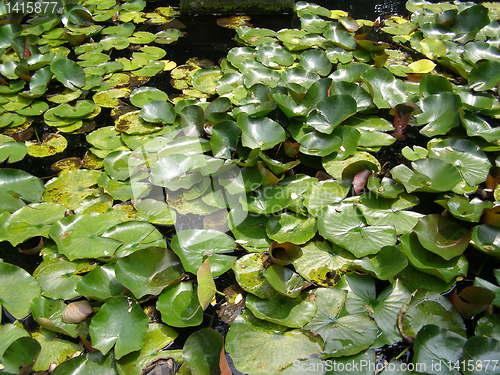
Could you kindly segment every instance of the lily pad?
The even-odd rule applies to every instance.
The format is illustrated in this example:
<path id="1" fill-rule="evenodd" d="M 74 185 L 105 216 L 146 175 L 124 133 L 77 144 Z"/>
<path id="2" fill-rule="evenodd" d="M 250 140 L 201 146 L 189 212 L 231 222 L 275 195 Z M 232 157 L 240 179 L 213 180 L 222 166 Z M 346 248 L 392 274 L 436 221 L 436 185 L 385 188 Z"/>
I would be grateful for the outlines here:
<path id="1" fill-rule="evenodd" d="M 25 202 L 40 202 L 44 190 L 42 181 L 28 173 L 21 170 L 5 168 L 1 168 L 0 171 L 0 211 L 2 212 L 6 211 L 13 212 L 26 205 Z"/>
<path id="2" fill-rule="evenodd" d="M 347 291 L 338 289 L 328 288 L 323 288 L 316 291 L 316 296 L 317 312 L 315 316 L 304 328 L 309 330 L 321 336 L 325 342 L 325 352 L 334 357 L 349 356 L 360 352 L 368 348 L 376 339 L 378 328 L 376 323 L 366 314 L 354 314 L 338 317 L 344 305 L 347 295 Z"/>
<path id="3" fill-rule="evenodd" d="M 203 310 L 199 303 L 196 291 L 193 287 L 191 283 L 185 282 L 182 282 L 167 288 L 158 296 L 157 309 L 162 315 L 162 321 L 170 326 L 177 327 L 186 327 L 199 325 L 203 319 Z"/>
<path id="4" fill-rule="evenodd" d="M 455 166 L 469 186 L 475 186 L 485 181 L 491 165 L 485 153 L 481 150 L 479 146 L 470 140 L 464 139 L 449 138 L 434 145 L 430 148 L 429 153 L 430 157 L 441 159 Z"/>
<path id="5" fill-rule="evenodd" d="M 464 228 L 458 224 L 438 214 L 430 214 L 420 219 L 414 229 L 422 246 L 428 250 L 441 256 L 447 261 L 461 254 L 468 246 L 470 238 L 470 231 Z"/>
<path id="6" fill-rule="evenodd" d="M 21 319 L 30 313 L 30 301 L 40 295 L 40 288 L 37 282 L 31 275 L 21 268 L 12 264 L 6 263 L 0 263 L 0 297 L 1 305 L 13 316 L 17 319 Z"/>
<path id="7" fill-rule="evenodd" d="M 93 318 L 90 324 L 89 331 L 92 341 L 92 346 L 99 350 L 106 355 L 114 345 L 114 354 L 117 359 L 133 351 L 140 349 L 144 343 L 149 320 L 136 301 L 125 297 L 118 297 L 110 300 L 103 305 Z"/>
<path id="8" fill-rule="evenodd" d="M 331 134 L 333 130 L 345 120 L 357 112 L 357 103 L 350 95 L 344 94 L 339 95 L 333 95 L 322 100 L 317 104 L 316 108 L 309 115 L 307 119 L 307 124 L 322 133 Z"/>
<path id="9" fill-rule="evenodd" d="M 42 142 L 38 142 L 26 141 L 25 144 L 27 148 L 27 152 L 30 156 L 37 157 L 45 157 L 54 155 L 63 151 L 66 149 L 68 143 L 65 137 L 60 134 L 51 133 L 47 133 L 43 135 Z"/>
<path id="10" fill-rule="evenodd" d="M 162 91 L 158 89 L 150 87 L 141 87 L 134 90 L 130 95 L 130 99 L 131 103 L 137 107 L 141 108 L 147 103 L 154 101 L 164 101 L 168 100 L 168 95 Z"/>
<path id="11" fill-rule="evenodd" d="M 63 258 L 62 260 L 55 258 L 44 260 L 37 268 L 33 274 L 41 288 L 44 296 L 55 299 L 70 299 L 78 297 L 79 295 L 75 288 L 82 275 L 89 272 L 96 267 L 96 265 L 92 265 L 86 261 L 75 261 L 71 262 Z"/>
<path id="12" fill-rule="evenodd" d="M 62 254 L 66 255 L 69 260 L 88 258 L 107 257 L 111 256 L 121 244 L 119 241 L 101 236 L 106 230 L 120 221 L 111 214 L 105 214 L 92 213 L 86 214 L 72 215 L 61 220 L 52 226 L 49 233 L 58 246 L 58 251 Z"/>
<path id="13" fill-rule="evenodd" d="M 407 300 L 401 310 L 398 320 L 398 327 L 401 333 L 406 340 L 413 342 L 418 332 L 426 326 L 435 324 L 440 326 L 444 330 L 446 330 L 462 337 L 465 337 L 465 326 L 461 317 L 452 307 L 451 303 L 445 298 L 438 294 L 428 292 L 422 288 L 418 288 Z"/>
<path id="14" fill-rule="evenodd" d="M 117 280 L 134 294 L 138 299 L 147 294 L 158 295 L 165 288 L 179 281 L 185 276 L 179 259 L 168 249 L 157 247 L 150 247 L 150 248 L 139 250 L 121 259 L 116 263 L 115 272 Z"/>
<path id="15" fill-rule="evenodd" d="M 314 339 L 307 336 L 299 330 L 285 331 L 285 327 L 271 323 L 262 321 L 248 314 L 238 316 L 231 326 L 226 339 L 226 350 L 231 357 L 236 368 L 240 371 L 257 375 L 277 375 L 285 368 L 291 365 L 296 360 L 300 358 L 307 358 L 315 354 L 320 354 L 321 350 L 320 344 Z M 245 348 L 241 347 L 240 342 L 241 337 L 246 337 L 246 343 Z M 248 360 L 249 356 L 255 359 L 251 364 Z M 289 350 L 290 346 L 294 348 L 294 351 Z"/>
<path id="16" fill-rule="evenodd" d="M 115 273 L 115 267 L 113 263 L 108 265 L 98 266 L 79 280 L 76 286 L 77 292 L 89 298 L 101 301 L 105 301 L 113 297 L 121 296 L 125 288 L 116 278 Z"/>
<path id="17" fill-rule="evenodd" d="M 358 257 L 364 256 L 377 253 L 383 246 L 394 246 L 396 242 L 396 233 L 393 226 L 368 226 L 365 220 L 355 205 L 351 204 L 342 204 L 334 206 L 328 206 L 318 213 L 318 220 L 317 224 L 319 233 L 332 242 L 345 248 Z"/>
<path id="18" fill-rule="evenodd" d="M 500 231 L 498 227 L 493 226 L 485 224 L 481 224 L 474 227 L 472 232 L 471 243 L 474 247 L 478 249 L 487 254 L 490 254 L 498 257 L 500 254 L 500 247 L 498 243 L 500 236 Z"/>
<path id="19" fill-rule="evenodd" d="M 242 132 L 242 142 L 243 146 L 251 148 L 259 148 L 262 150 L 270 149 L 279 143 L 285 141 L 285 131 L 279 124 L 266 117 L 252 118 L 244 114 L 243 114 L 238 117 L 237 124 Z"/>
<path id="20" fill-rule="evenodd" d="M 56 58 L 51 64 L 50 68 L 56 79 L 60 82 L 66 87 L 72 90 L 75 90 L 84 86 L 86 81 L 85 74 L 83 70 L 79 65 L 72 61 L 66 58 Z"/>
<path id="21" fill-rule="evenodd" d="M 156 123 L 171 124 L 175 122 L 176 116 L 175 110 L 171 104 L 165 101 L 155 100 L 156 101 L 149 102 L 143 105 L 140 113 L 140 117 L 147 122 Z"/>
<path id="22" fill-rule="evenodd" d="M 273 217 L 267 222 L 266 229 L 267 235 L 272 239 L 279 242 L 290 242 L 296 244 L 302 244 L 313 238 L 316 233 L 316 219 L 313 217 L 305 217 L 295 214 L 285 213 L 279 216 Z"/>
<path id="23" fill-rule="evenodd" d="M 234 257 L 219 254 L 233 251 L 235 246 L 234 240 L 224 233 L 213 230 L 199 230 L 191 229 L 177 232 L 172 240 L 171 245 L 175 253 L 179 256 L 186 271 L 196 274 L 201 265 L 207 256 L 210 260 L 212 275 L 217 276 L 227 271 L 231 266 L 235 259 Z"/>
<path id="24" fill-rule="evenodd" d="M 223 357 L 224 340 L 218 332 L 210 328 L 204 328 L 194 333 L 187 339 L 183 349 L 182 355 L 186 365 L 194 373 L 202 375 L 208 375 L 220 371 L 222 364 L 219 363 Z"/>

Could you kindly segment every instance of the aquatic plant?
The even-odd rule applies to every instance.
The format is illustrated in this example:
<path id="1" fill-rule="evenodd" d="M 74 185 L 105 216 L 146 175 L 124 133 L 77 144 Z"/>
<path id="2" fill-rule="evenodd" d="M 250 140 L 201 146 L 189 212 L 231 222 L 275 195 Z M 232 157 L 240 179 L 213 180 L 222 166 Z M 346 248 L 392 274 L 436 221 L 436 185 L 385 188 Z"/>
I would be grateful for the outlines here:
<path id="1" fill-rule="evenodd" d="M 42 259 L 32 273 L 20 264 L 0 262 L 0 301 L 3 313 L 0 331 L 0 373 L 11 374 L 44 371 L 57 364 L 53 374 L 146 374 L 158 371 L 199 374 L 230 373 L 225 354 L 230 356 L 236 369 L 246 374 L 341 373 L 350 368 L 361 374 L 419 373 L 446 374 L 498 374 L 500 286 L 499 162 L 498 102 L 500 26 L 499 4 L 407 2 L 410 18 L 394 16 L 381 23 L 349 18 L 348 14 L 299 1 L 295 6 L 301 29 L 270 30 L 243 25 L 235 28 L 237 43 L 217 65 L 194 58 L 181 65 L 164 59 L 168 45 L 183 35 L 175 27 L 153 33 L 138 26 L 173 22 L 178 12 L 167 6 L 148 11 L 144 0 L 124 2 L 87 0 L 65 5 L 61 12 L 0 24 L 0 160 L 6 163 L 0 171 L 0 239 Z M 56 176 L 36 176 L 28 161 L 56 158 L 63 152 L 71 154 L 51 165 Z M 148 86 L 149 77 L 170 73 L 171 85 L 183 94 L 168 95 L 165 88 Z M 84 137 L 89 146 L 83 157 L 68 148 Z M 6 3 L 1 3 L 0 16 L 7 17 Z"/>

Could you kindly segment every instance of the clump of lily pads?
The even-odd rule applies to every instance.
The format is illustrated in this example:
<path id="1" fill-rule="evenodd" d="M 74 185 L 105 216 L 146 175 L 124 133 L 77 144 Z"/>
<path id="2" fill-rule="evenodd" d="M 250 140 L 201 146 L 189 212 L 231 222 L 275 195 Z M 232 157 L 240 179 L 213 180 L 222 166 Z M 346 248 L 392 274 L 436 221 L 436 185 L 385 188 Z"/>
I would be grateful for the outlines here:
<path id="1" fill-rule="evenodd" d="M 0 374 L 52 370 L 54 374 L 146 374 L 167 369 L 184 374 L 230 373 L 225 355 L 231 356 L 235 369 L 248 374 L 326 373 L 330 365 L 368 363 L 364 374 L 406 373 L 410 364 L 432 375 L 439 364 L 445 373 L 473 374 L 480 368 L 460 367 L 464 363 L 481 364 L 481 373 L 498 374 L 500 254 L 500 159 L 498 155 L 500 9 L 497 4 L 407 2 L 410 18 L 394 16 L 380 24 L 304 2 L 295 3 L 301 29 L 270 30 L 243 25 L 235 28 L 237 45 L 217 64 L 194 58 L 180 65 L 162 58 L 182 33 L 172 27 L 156 33 L 140 30 L 138 25 L 172 23 L 178 12 L 166 6 L 147 13 L 146 2 L 85 1 L 65 6 L 61 15 L 32 18 L 21 24 L 0 24 L 0 161 L 14 164 L 26 158 L 52 158 L 67 149 L 68 140 L 84 135 L 89 145 L 86 154 L 63 158 L 51 167 L 58 173 L 41 180 L 19 163 L 0 169 L 0 240 L 43 258 L 31 274 L 18 265 L 0 261 L 0 303 L 2 307 Z M 181 93 L 174 97 L 165 88 L 147 86 L 149 78 L 170 73 L 171 85 Z M 170 348 L 187 327 L 192 333 L 181 348 Z M 218 319 L 230 327 L 226 335 L 213 330 Z M 389 359 L 384 353 L 388 346 L 400 352 Z M 5 5 L 0 3 L 0 16 L 6 16 Z M 22 326 L 26 318 L 36 323 Z"/>

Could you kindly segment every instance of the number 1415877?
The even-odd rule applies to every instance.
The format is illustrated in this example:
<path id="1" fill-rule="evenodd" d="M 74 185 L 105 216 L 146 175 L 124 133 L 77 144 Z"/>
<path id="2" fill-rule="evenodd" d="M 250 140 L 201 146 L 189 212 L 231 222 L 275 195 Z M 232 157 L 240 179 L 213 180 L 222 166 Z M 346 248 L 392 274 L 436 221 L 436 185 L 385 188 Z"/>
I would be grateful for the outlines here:
<path id="1" fill-rule="evenodd" d="M 7 13 L 19 13 L 28 14 L 32 13 L 39 14 L 46 14 L 50 13 L 55 14 L 59 5 L 56 1 L 51 2 L 41 1 L 24 1 L 20 1 L 10 2 L 6 2 L 5 5 Z"/>

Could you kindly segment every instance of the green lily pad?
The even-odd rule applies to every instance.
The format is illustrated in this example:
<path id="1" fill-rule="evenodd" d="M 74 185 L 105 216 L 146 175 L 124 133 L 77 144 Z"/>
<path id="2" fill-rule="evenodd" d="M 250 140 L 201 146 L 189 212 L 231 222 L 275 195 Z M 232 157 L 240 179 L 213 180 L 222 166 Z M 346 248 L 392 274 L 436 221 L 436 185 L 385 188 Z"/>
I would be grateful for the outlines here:
<path id="1" fill-rule="evenodd" d="M 404 235 L 400 237 L 400 243 L 398 247 L 401 252 L 405 254 L 411 264 L 420 271 L 434 276 L 443 280 L 448 283 L 454 280 L 459 276 L 467 275 L 468 262 L 464 256 L 457 257 L 447 260 L 436 254 L 425 249 L 420 243 L 415 233 L 408 235 Z"/>
<path id="2" fill-rule="evenodd" d="M 165 248 L 155 247 L 139 250 L 119 260 L 116 264 L 115 271 L 117 280 L 134 294 L 138 299 L 147 294 L 157 295 L 165 288 L 179 281 L 185 276 L 179 259 L 169 250 Z"/>
<path id="3" fill-rule="evenodd" d="M 31 275 L 21 268 L 12 264 L 6 263 L 0 263 L 0 297 L 1 305 L 13 316 L 17 319 L 21 319 L 30 313 L 30 301 L 40 295 L 40 288 L 37 282 Z"/>
<path id="4" fill-rule="evenodd" d="M 101 172 L 88 170 L 76 170 L 50 180 L 47 182 L 43 196 L 44 201 L 62 204 L 69 209 L 73 210 L 79 207 L 84 201 L 94 198 L 99 192 L 93 187 L 97 185 L 97 179 Z"/>
<path id="5" fill-rule="evenodd" d="M 19 372 L 31 367 L 31 364 L 35 362 L 41 350 L 41 345 L 34 339 L 30 337 L 20 337 L 11 343 L 4 351 L 2 357 L 2 369 L 8 374 L 15 374 Z"/>
<path id="6" fill-rule="evenodd" d="M 354 274 L 345 275 L 350 289 L 346 303 L 346 310 L 351 314 L 364 313 L 368 312 L 370 316 L 374 319 L 382 333 L 377 339 L 375 346 L 384 345 L 391 345 L 403 339 L 397 329 L 397 323 L 399 312 L 403 305 L 410 295 L 410 291 L 402 282 L 398 281 L 388 287 L 377 296 L 374 281 L 370 276 L 365 276 Z"/>
<path id="7" fill-rule="evenodd" d="M 242 132 L 242 142 L 243 146 L 251 148 L 259 148 L 262 150 L 270 149 L 279 143 L 285 141 L 285 131 L 280 125 L 267 117 L 253 118 L 243 114 L 238 117 L 237 124 Z"/>
<path id="8" fill-rule="evenodd" d="M 147 367 L 151 363 L 156 360 L 161 358 L 165 359 L 164 355 L 167 354 L 178 361 L 181 356 L 180 352 L 177 356 L 173 354 L 180 351 L 169 350 L 168 352 L 161 350 L 166 347 L 174 341 L 177 337 L 178 333 L 166 325 L 161 323 L 149 323 L 149 325 L 144 344 L 139 351 L 136 351 L 122 357 L 116 364 L 118 371 L 123 373 L 134 374 L 140 374 L 143 368 Z"/>
<path id="9" fill-rule="evenodd" d="M 25 157 L 27 153 L 27 149 L 24 143 L 20 142 L 14 141 L 14 139 L 8 136 L 4 135 L 0 135 L 0 162 L 4 162 L 13 163 L 21 160 Z"/>
<path id="10" fill-rule="evenodd" d="M 130 95 L 130 102 L 135 106 L 141 108 L 146 104 L 155 101 L 167 101 L 169 96 L 162 91 L 158 89 L 150 87 L 144 87 L 146 86 L 135 89 Z"/>
<path id="11" fill-rule="evenodd" d="M 154 100 L 156 101 L 149 102 L 143 105 L 140 113 L 140 117 L 147 122 L 154 123 L 173 124 L 176 118 L 176 114 L 174 108 L 170 103 L 164 101 Z"/>
<path id="12" fill-rule="evenodd" d="M 303 288 L 306 287 L 306 283 L 304 279 L 298 274 L 289 269 L 284 267 L 277 264 L 273 264 L 264 271 L 263 275 L 272 287 L 280 294 L 287 297 L 294 298 L 298 297 Z"/>
<path id="13" fill-rule="evenodd" d="M 233 267 L 236 279 L 241 288 L 246 291 L 253 294 L 262 299 L 267 299 L 276 297 L 278 294 L 263 275 L 265 266 L 269 259 L 268 255 L 256 253 L 251 253 L 243 256 L 236 261 Z"/>
<path id="14" fill-rule="evenodd" d="M 384 108 L 392 108 L 398 104 L 408 102 L 406 90 L 402 82 L 396 79 L 388 70 L 371 67 L 362 73 L 362 78 L 368 87 L 374 103 L 379 109 Z"/>
<path id="15" fill-rule="evenodd" d="M 319 49 L 310 49 L 303 52 L 299 55 L 299 62 L 300 66 L 306 70 L 306 71 L 319 74 L 321 76 L 325 76 L 329 74 L 332 68 L 332 65 L 326 54 L 323 50 Z"/>
<path id="16" fill-rule="evenodd" d="M 500 343 L 497 339 L 478 336 L 474 336 L 469 339 L 464 346 L 462 359 L 466 363 L 473 363 L 477 365 L 471 368 L 471 366 L 463 370 L 465 375 L 481 373 L 493 375 L 497 370 L 496 361 L 497 356 L 496 354 L 500 348 Z"/>
<path id="17" fill-rule="evenodd" d="M 487 254 L 490 254 L 498 257 L 500 254 L 500 246 L 498 246 L 498 239 L 500 236 L 500 231 L 498 227 L 493 226 L 485 224 L 481 224 L 474 227 L 472 232 L 471 243 L 474 247 L 478 249 Z"/>
<path id="18" fill-rule="evenodd" d="M 156 38 L 154 43 L 163 44 L 170 44 L 176 42 L 181 36 L 181 31 L 176 29 L 168 29 L 159 32 L 155 34 Z"/>
<path id="19" fill-rule="evenodd" d="M 412 363 L 417 364 L 425 364 L 426 367 L 441 368 L 448 373 L 450 364 L 455 364 L 461 359 L 463 351 L 463 347 L 466 342 L 465 338 L 458 334 L 449 330 L 441 324 L 429 324 L 423 327 L 418 333 L 415 340 L 414 347 L 415 352 Z"/>
<path id="20" fill-rule="evenodd" d="M 60 134 L 50 133 L 45 133 L 41 142 L 26 141 L 25 144 L 27 148 L 27 152 L 30 156 L 37 157 L 45 157 L 54 155 L 63 151 L 66 149 L 68 143 L 65 137 Z"/>
<path id="21" fill-rule="evenodd" d="M 304 293 L 296 298 L 289 298 L 282 296 L 270 299 L 261 299 L 252 294 L 248 295 L 245 302 L 246 306 L 257 318 L 288 327 L 295 328 L 301 328 L 311 320 L 316 313 L 316 306 L 314 292 Z"/>
<path id="22" fill-rule="evenodd" d="M 159 295 L 157 305 L 156 304 L 157 309 L 162 315 L 162 321 L 170 326 L 177 327 L 181 327 L 198 326 L 203 321 L 203 310 L 199 303 L 196 291 L 191 283 L 185 282 L 181 282 L 167 288 Z"/>
<path id="23" fill-rule="evenodd" d="M 316 219 L 313 217 L 305 217 L 294 214 L 285 213 L 281 215 L 273 217 L 266 223 L 266 230 L 267 234 L 271 239 L 281 243 L 286 242 L 290 242 L 296 244 L 303 244 L 313 238 L 316 233 Z"/>
<path id="24" fill-rule="evenodd" d="M 420 219 L 413 230 L 417 235 L 419 240 L 423 247 L 430 251 L 439 255 L 447 261 L 459 255 L 461 255 L 468 245 L 471 237 L 470 231 L 464 228 L 458 224 L 438 214 L 430 214 Z"/>
<path id="25" fill-rule="evenodd" d="M 342 145 L 342 141 L 341 138 L 333 134 L 325 134 L 315 131 L 307 133 L 298 140 L 300 144 L 300 152 L 307 155 L 318 156 L 327 156 L 339 150 Z"/>
<path id="26" fill-rule="evenodd" d="M 84 86 L 86 81 L 85 74 L 83 70 L 79 65 L 72 61 L 66 58 L 56 58 L 51 64 L 50 69 L 54 75 L 56 79 L 60 82 L 66 87 L 72 90 L 75 90 Z"/>
<path id="27" fill-rule="evenodd" d="M 260 44 L 255 50 L 255 56 L 256 60 L 260 62 L 264 65 L 269 68 L 278 69 L 282 66 L 290 66 L 295 60 L 293 56 L 278 44 L 267 43 L 265 44 Z"/>
<path id="28" fill-rule="evenodd" d="M 77 325 L 65 323 L 62 319 L 64 311 L 67 305 L 61 300 L 54 300 L 41 296 L 31 300 L 31 309 L 33 317 L 40 326 L 47 330 L 68 335 L 72 337 L 77 337 L 76 329 Z"/>
<path id="29" fill-rule="evenodd" d="M 351 186 L 350 181 L 336 180 L 328 180 L 324 181 L 321 181 L 309 187 L 308 191 L 305 193 L 304 206 L 307 207 L 309 213 L 316 216 L 318 211 L 324 206 L 342 201 L 347 195 Z"/>
<path id="30" fill-rule="evenodd" d="M 443 199 L 436 200 L 436 202 L 445 208 L 455 217 L 461 220 L 468 222 L 479 222 L 480 218 L 485 212 L 493 207 L 492 202 L 487 201 L 483 201 L 476 197 L 469 201 L 468 197 L 464 197 L 459 195 L 453 195 L 447 197 Z"/>
<path id="31" fill-rule="evenodd" d="M 280 211 L 286 207 L 293 203 L 292 192 L 288 190 L 286 186 L 274 185 L 262 187 L 248 194 L 246 198 L 248 212 L 266 215 Z"/>
<path id="32" fill-rule="evenodd" d="M 78 297 L 79 295 L 75 288 L 78 282 L 82 277 L 81 275 L 90 271 L 96 267 L 96 265 L 92 265 L 86 261 L 75 261 L 71 262 L 63 258 L 62 260 L 55 258 L 51 258 L 42 262 L 33 273 L 33 275 L 42 289 L 43 296 L 55 299 L 70 299 Z"/>
<path id="33" fill-rule="evenodd" d="M 346 356 L 356 354 L 368 348 L 376 339 L 378 328 L 376 323 L 366 313 L 354 314 L 338 317 L 346 300 L 347 292 L 344 290 L 329 288 L 325 288 L 316 290 L 316 296 L 317 312 L 315 316 L 304 328 L 309 330 L 321 336 L 325 342 L 325 352 L 334 357 Z"/>
<path id="34" fill-rule="evenodd" d="M 462 179 L 457 169 L 452 165 L 440 159 L 428 158 L 416 160 L 412 163 L 413 171 L 403 165 L 399 165 L 391 170 L 391 174 L 394 179 L 402 183 L 405 187 L 406 191 L 410 193 L 414 191 L 437 192 L 443 192 L 453 189 Z"/>
<path id="35" fill-rule="evenodd" d="M 57 333 L 42 329 L 33 335 L 33 336 L 41 346 L 41 350 L 34 367 L 33 368 L 34 371 L 38 371 L 47 370 L 53 362 L 58 365 L 64 362 L 69 357 L 76 355 L 83 350 L 81 346 L 69 341 L 57 337 Z"/>
<path id="36" fill-rule="evenodd" d="M 224 340 L 220 333 L 210 328 L 205 328 L 196 332 L 189 336 L 184 345 L 182 356 L 186 365 L 192 372 L 202 375 L 209 375 L 215 372 L 219 372 L 223 364 L 219 364 L 222 357 L 223 358 L 221 353 L 224 347 Z"/>
<path id="37" fill-rule="evenodd" d="M 218 255 L 221 253 L 231 252 L 235 246 L 234 240 L 224 233 L 209 229 L 205 230 L 197 230 L 192 229 L 180 231 L 176 234 L 172 240 L 171 245 L 175 253 L 179 256 L 186 271 L 196 274 L 203 261 L 206 256 L 210 259 L 212 274 L 218 276 L 227 271 L 231 266 L 236 258 L 225 255 Z"/>
<path id="38" fill-rule="evenodd" d="M 116 375 L 115 365 L 111 355 L 105 357 L 99 352 L 93 352 L 86 355 L 81 355 L 70 359 L 57 366 L 53 373 L 56 375 L 66 375 L 64 374 L 82 375 L 90 373 L 98 373 L 102 375 Z"/>
<path id="39" fill-rule="evenodd" d="M 80 294 L 93 299 L 101 301 L 105 301 L 113 297 L 121 296 L 125 288 L 116 278 L 115 273 L 115 264 L 107 264 L 109 265 L 98 266 L 79 280 L 76 286 L 76 291 Z"/>
<path id="40" fill-rule="evenodd" d="M 229 227 L 236 240 L 236 243 L 246 249 L 253 252 L 258 252 L 267 251 L 272 241 L 267 237 L 266 228 L 266 223 L 269 218 L 263 215 L 248 215 L 247 212 L 237 208 L 235 208 L 230 212 L 229 221 Z"/>
<path id="41" fill-rule="evenodd" d="M 464 139 L 449 138 L 434 145 L 430 148 L 429 153 L 430 157 L 443 160 L 455 166 L 467 183 L 471 186 L 477 185 L 485 181 L 491 165 L 485 153 L 481 150 L 479 146 L 470 140 Z"/>
<path id="42" fill-rule="evenodd" d="M 333 130 L 345 120 L 357 112 L 357 103 L 350 95 L 344 94 L 339 95 L 332 95 L 320 101 L 315 108 L 309 115 L 307 119 L 307 124 L 322 133 L 331 134 Z"/>
<path id="43" fill-rule="evenodd" d="M 111 214 L 105 214 L 91 213 L 89 214 L 72 215 L 61 220 L 52 226 L 49 233 L 51 237 L 57 244 L 59 253 L 66 255 L 69 260 L 88 258 L 110 257 L 122 243 L 118 241 L 100 236 L 107 230 L 120 221 Z"/>
<path id="44" fill-rule="evenodd" d="M 113 48 L 117 50 L 122 50 L 126 48 L 130 45 L 130 41 L 126 38 L 124 36 L 118 35 L 110 35 L 100 40 L 99 44 L 102 46 L 105 51 L 109 51 Z"/>
<path id="45" fill-rule="evenodd" d="M 500 324 L 500 316 L 497 314 L 489 316 L 485 316 L 479 319 L 474 332 L 476 336 L 489 337 L 499 341 L 500 335 L 500 327 L 499 322 Z"/>
<path id="46" fill-rule="evenodd" d="M 465 337 L 465 326 L 461 317 L 453 308 L 450 302 L 439 294 L 428 292 L 422 288 L 418 288 L 407 300 L 402 308 L 400 313 L 398 326 L 401 334 L 408 340 L 413 341 L 418 332 L 426 326 L 435 324 L 450 332 Z"/>
<path id="47" fill-rule="evenodd" d="M 197 70 L 193 75 L 191 79 L 191 83 L 194 88 L 204 93 L 211 94 L 215 94 L 218 81 L 222 77 L 222 73 L 220 69 L 215 67 L 209 67 L 211 68 L 201 69 Z"/>
<path id="48" fill-rule="evenodd" d="M 120 132 L 131 135 L 139 135 L 155 133 L 161 130 L 162 128 L 161 126 L 152 124 L 142 119 L 140 116 L 141 111 L 137 110 L 138 111 L 129 112 L 120 116 L 115 122 L 115 129 Z"/>
<path id="49" fill-rule="evenodd" d="M 95 104 L 101 107 L 108 108 L 113 108 L 117 106 L 120 102 L 120 98 L 128 97 L 130 94 L 130 90 L 125 88 L 112 89 L 101 91 L 95 94 L 92 98 Z"/>
<path id="50" fill-rule="evenodd" d="M 99 107 L 90 100 L 81 100 L 83 101 L 78 101 L 74 107 L 68 104 L 62 104 L 54 109 L 54 115 L 64 118 L 75 119 L 79 119 L 86 118 L 95 113 Z"/>
<path id="51" fill-rule="evenodd" d="M 43 184 L 41 180 L 24 171 L 15 169 L 3 168 L 0 171 L 0 211 L 2 212 L 6 211 L 13 212 L 27 204 L 24 202 L 40 202 L 42 198 L 42 194 L 44 190 Z"/>
<path id="52" fill-rule="evenodd" d="M 421 133 L 429 137 L 437 135 L 442 135 L 448 133 L 448 131 L 459 124 L 459 110 L 461 103 L 460 97 L 454 93 L 446 92 L 441 92 L 441 93 L 430 95 L 425 98 L 421 101 L 420 106 L 423 112 L 415 116 L 419 125 L 428 124 L 423 128 L 421 129 Z"/>
<path id="53" fill-rule="evenodd" d="M 51 203 L 43 203 L 37 204 L 35 203 L 22 207 L 7 218 L 2 224 L 0 231 L 0 239 L 9 241 L 14 247 L 30 238 L 39 236 L 48 237 L 48 233 L 50 229 L 50 225 L 65 217 L 66 207 Z"/>
<path id="54" fill-rule="evenodd" d="M 352 204 L 341 204 L 334 206 L 326 206 L 318 215 L 318 220 L 317 224 L 319 233 L 332 242 L 345 248 L 358 257 L 375 254 L 384 246 L 394 246 L 396 242 L 396 233 L 393 226 L 369 226 L 364 219 L 356 206 Z"/>
<path id="55" fill-rule="evenodd" d="M 476 64 L 470 73 L 468 79 L 468 83 L 471 88 L 476 91 L 481 91 L 490 90 L 497 86 L 500 80 L 499 67 L 500 69 L 500 61 L 483 61 Z"/>
<path id="56" fill-rule="evenodd" d="M 245 314 L 237 317 L 231 326 L 226 339 L 226 350 L 231 357 L 236 368 L 240 371 L 257 375 L 277 375 L 285 368 L 289 366 L 298 359 L 307 358 L 315 354 L 321 354 L 321 346 L 316 340 L 307 336 L 299 330 L 286 331 L 283 326 L 278 325 L 260 320 L 249 314 Z M 246 344 L 244 348 L 240 345 L 241 336 L 246 338 Z M 253 358 L 254 360 L 250 362 L 247 358 Z M 294 350 L 289 350 L 289 348 L 294 348 Z"/>
<path id="57" fill-rule="evenodd" d="M 308 281 L 314 281 L 316 284 L 327 287 L 332 287 L 340 282 L 342 276 L 347 270 L 347 266 L 351 263 L 354 258 L 350 253 L 337 246 L 331 246 L 325 241 L 311 241 L 301 248 L 302 252 L 302 256 L 293 262 L 293 264 L 297 272 Z"/>
<path id="58" fill-rule="evenodd" d="M 93 318 L 90 324 L 89 331 L 92 341 L 92 346 L 99 350 L 106 355 L 114 345 L 114 355 L 118 359 L 129 353 L 140 349 L 144 343 L 148 325 L 149 319 L 136 301 L 125 297 L 117 297 L 106 302 L 99 310 Z"/>

